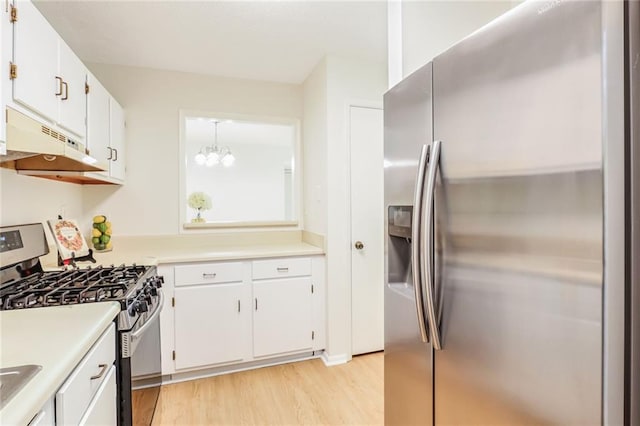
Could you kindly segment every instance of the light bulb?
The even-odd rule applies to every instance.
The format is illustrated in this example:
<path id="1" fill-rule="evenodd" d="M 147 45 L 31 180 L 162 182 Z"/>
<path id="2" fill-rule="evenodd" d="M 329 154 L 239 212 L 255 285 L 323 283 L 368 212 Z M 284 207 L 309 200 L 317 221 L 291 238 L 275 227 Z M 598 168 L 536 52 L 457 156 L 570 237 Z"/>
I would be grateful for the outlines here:
<path id="1" fill-rule="evenodd" d="M 206 156 L 200 151 L 197 155 L 196 153 L 195 160 L 196 164 L 200 165 L 204 165 L 206 161 Z"/>
<path id="2" fill-rule="evenodd" d="M 229 167 L 234 164 L 235 158 L 232 153 L 229 152 L 223 157 L 221 161 L 224 167 Z"/>
<path id="3" fill-rule="evenodd" d="M 219 154 L 216 152 L 211 152 L 207 155 L 206 160 L 206 166 L 211 167 L 219 163 L 220 161 Z"/>

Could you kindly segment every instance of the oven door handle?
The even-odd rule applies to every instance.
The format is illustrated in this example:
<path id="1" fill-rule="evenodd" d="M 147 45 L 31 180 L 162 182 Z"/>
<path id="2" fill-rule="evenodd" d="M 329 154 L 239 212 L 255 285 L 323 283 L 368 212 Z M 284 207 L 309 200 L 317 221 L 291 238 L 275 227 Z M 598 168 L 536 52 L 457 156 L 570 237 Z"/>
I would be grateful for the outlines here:
<path id="1" fill-rule="evenodd" d="M 154 321 L 159 315 L 163 307 L 164 303 L 164 296 L 162 290 L 158 289 L 158 296 L 159 300 L 155 310 L 152 314 L 140 328 L 131 334 L 131 339 L 133 340 L 139 338 Z"/>

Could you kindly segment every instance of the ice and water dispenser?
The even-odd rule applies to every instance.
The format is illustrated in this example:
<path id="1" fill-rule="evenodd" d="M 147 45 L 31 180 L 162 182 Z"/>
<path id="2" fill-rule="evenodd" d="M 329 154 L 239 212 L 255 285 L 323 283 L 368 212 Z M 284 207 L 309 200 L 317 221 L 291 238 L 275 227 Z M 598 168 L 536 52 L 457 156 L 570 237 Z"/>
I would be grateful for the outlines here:
<path id="1" fill-rule="evenodd" d="M 412 286 L 411 257 L 412 211 L 413 206 L 388 206 L 388 273 L 389 285 L 400 291 L 404 288 L 410 290 Z"/>

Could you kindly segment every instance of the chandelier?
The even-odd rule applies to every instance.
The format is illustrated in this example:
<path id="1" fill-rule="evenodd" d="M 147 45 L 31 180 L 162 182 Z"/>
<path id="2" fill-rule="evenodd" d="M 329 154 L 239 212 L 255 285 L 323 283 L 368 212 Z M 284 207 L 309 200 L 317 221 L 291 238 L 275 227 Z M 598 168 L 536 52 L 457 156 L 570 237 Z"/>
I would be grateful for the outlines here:
<path id="1" fill-rule="evenodd" d="M 233 165 L 235 158 L 228 146 L 220 148 L 218 145 L 217 136 L 219 121 L 211 120 L 214 124 L 214 144 L 202 147 L 195 157 L 196 164 L 211 167 L 218 164 L 222 164 L 225 168 Z"/>

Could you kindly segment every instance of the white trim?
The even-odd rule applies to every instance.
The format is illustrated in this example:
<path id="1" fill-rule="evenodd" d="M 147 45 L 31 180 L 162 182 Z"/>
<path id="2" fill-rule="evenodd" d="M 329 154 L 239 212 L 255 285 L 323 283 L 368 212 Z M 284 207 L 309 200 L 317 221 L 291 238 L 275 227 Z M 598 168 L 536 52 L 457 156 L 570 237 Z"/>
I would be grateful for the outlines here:
<path id="1" fill-rule="evenodd" d="M 330 355 L 325 351 L 319 356 L 327 367 L 344 364 L 350 361 L 352 357 L 348 354 Z"/>
<path id="2" fill-rule="evenodd" d="M 163 375 L 162 380 L 162 385 L 177 383 L 233 373 L 251 370 L 296 362 L 301 361 L 305 361 L 318 358 L 323 358 L 324 352 L 321 354 L 303 354 L 280 357 L 270 360 L 256 360 L 239 364 L 234 364 L 216 367 L 212 367 L 201 369 L 195 369 L 179 371 L 168 375 Z"/>
<path id="3" fill-rule="evenodd" d="M 401 0 L 388 0 L 387 9 L 388 62 L 388 87 L 391 88 L 402 80 L 403 76 L 403 39 L 402 34 L 403 30 L 402 21 L 402 4 Z"/>
<path id="4" fill-rule="evenodd" d="M 222 227 L 226 230 L 233 228 L 242 229 L 250 226 L 254 230 L 279 228 L 300 230 L 304 229 L 303 216 L 303 186 L 301 120 L 294 117 L 268 116 L 227 113 L 187 109 L 179 109 L 179 116 L 179 204 L 179 220 L 178 229 L 180 234 L 193 233 L 218 232 Z M 182 201 L 186 199 L 185 183 L 186 177 L 185 138 L 186 131 L 185 118 L 194 116 L 202 117 L 249 121 L 254 121 L 275 124 L 286 124 L 293 125 L 295 129 L 294 156 L 293 164 L 294 180 L 294 194 L 296 198 L 294 205 L 294 220 L 287 221 L 283 220 L 280 225 L 271 221 L 263 226 L 256 225 L 257 222 L 235 222 L 232 226 L 228 223 L 210 223 L 205 226 L 193 226 L 187 220 L 187 213 L 186 204 Z"/>
<path id="5" fill-rule="evenodd" d="M 250 227 L 254 228 L 265 227 L 287 227 L 285 228 L 295 227 L 295 230 L 300 230 L 298 221 L 224 221 L 221 222 L 188 223 L 183 224 L 183 229 L 205 229 L 228 228 Z"/>
<path id="6" fill-rule="evenodd" d="M 186 124 L 187 111 L 179 110 L 179 154 L 178 158 L 179 166 L 179 198 L 178 202 L 179 216 L 179 221 L 178 227 L 179 233 L 186 233 L 180 225 L 186 221 L 186 205 L 185 200 L 187 199 L 185 186 L 186 184 L 186 167 L 185 144 L 184 142 L 186 138 Z"/>

